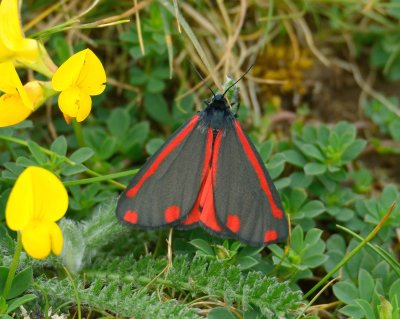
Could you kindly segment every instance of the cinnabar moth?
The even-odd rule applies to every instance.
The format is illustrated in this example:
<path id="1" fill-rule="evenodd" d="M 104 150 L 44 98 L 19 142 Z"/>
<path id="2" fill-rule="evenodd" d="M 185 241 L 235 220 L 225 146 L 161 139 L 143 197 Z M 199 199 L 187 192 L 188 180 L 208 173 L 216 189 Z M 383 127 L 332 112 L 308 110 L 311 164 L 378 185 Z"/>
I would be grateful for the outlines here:
<path id="1" fill-rule="evenodd" d="M 217 236 L 233 238 L 254 246 L 261 246 L 284 240 L 288 235 L 288 223 L 280 201 L 279 195 L 258 152 L 236 118 L 237 114 L 232 112 L 224 96 L 229 89 L 222 94 L 214 95 L 210 102 L 206 102 L 206 108 L 192 117 L 189 121 L 177 130 L 165 143 L 143 166 L 119 198 L 116 213 L 119 220 L 126 224 L 150 229 L 176 225 L 180 229 L 189 229 L 199 225 Z"/>

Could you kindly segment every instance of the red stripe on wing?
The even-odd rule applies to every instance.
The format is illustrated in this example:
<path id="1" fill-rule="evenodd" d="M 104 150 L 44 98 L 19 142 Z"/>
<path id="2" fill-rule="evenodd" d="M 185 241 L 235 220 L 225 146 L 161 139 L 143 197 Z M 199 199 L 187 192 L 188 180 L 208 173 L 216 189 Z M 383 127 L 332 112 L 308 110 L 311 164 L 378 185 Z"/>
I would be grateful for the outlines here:
<path id="1" fill-rule="evenodd" d="M 217 168 L 219 152 L 221 144 L 222 132 L 222 128 L 218 132 L 214 142 L 212 158 L 212 162 L 209 173 L 206 180 L 202 193 L 200 202 L 200 206 L 202 206 L 202 210 L 201 214 L 200 219 L 203 225 L 214 231 L 219 232 L 223 231 L 217 219 L 215 210 L 214 193 L 215 181 L 217 173 Z"/>
<path id="2" fill-rule="evenodd" d="M 200 220 L 201 210 L 200 208 L 201 204 L 201 200 L 204 189 L 205 181 L 206 183 L 207 176 L 210 170 L 210 164 L 212 153 L 213 137 L 213 133 L 212 129 L 208 129 L 207 133 L 207 137 L 205 149 L 205 153 L 203 166 L 201 178 L 201 182 L 202 184 L 198 196 L 194 205 L 191 211 L 185 220 L 182 224 L 187 226 L 196 223 Z"/>
<path id="3" fill-rule="evenodd" d="M 215 186 L 217 174 L 218 162 L 219 152 L 221 144 L 222 134 L 222 129 L 219 130 L 214 142 L 213 153 L 212 163 L 211 168 L 212 166 L 213 180 L 213 186 Z"/>
<path id="4" fill-rule="evenodd" d="M 216 216 L 214 198 L 215 179 L 217 172 L 217 166 L 220 147 L 221 146 L 222 130 L 218 132 L 213 145 L 213 130 L 209 128 L 208 133 L 206 147 L 206 154 L 202 174 L 202 185 L 198 197 L 194 206 L 187 218 L 182 224 L 185 225 L 192 225 L 200 221 L 206 227 L 216 232 L 221 232 L 223 230 L 218 221 Z"/>
<path id="5" fill-rule="evenodd" d="M 182 130 L 162 151 L 140 179 L 137 184 L 127 191 L 126 194 L 127 197 L 134 197 L 148 178 L 152 176 L 156 171 L 160 165 L 166 158 L 185 138 L 193 129 L 197 124 L 199 119 L 199 115 L 195 115 L 189 122 L 187 126 L 184 128 Z"/>
<path id="6" fill-rule="evenodd" d="M 260 183 L 262 189 L 266 195 L 271 206 L 273 216 L 278 219 L 283 219 L 283 214 L 282 210 L 278 208 L 274 200 L 269 186 L 265 176 L 262 168 L 255 154 L 240 125 L 238 121 L 235 121 L 235 128 L 238 135 L 240 141 L 249 160 L 255 171 Z M 267 235 L 268 239 L 272 239 L 270 235 Z"/>

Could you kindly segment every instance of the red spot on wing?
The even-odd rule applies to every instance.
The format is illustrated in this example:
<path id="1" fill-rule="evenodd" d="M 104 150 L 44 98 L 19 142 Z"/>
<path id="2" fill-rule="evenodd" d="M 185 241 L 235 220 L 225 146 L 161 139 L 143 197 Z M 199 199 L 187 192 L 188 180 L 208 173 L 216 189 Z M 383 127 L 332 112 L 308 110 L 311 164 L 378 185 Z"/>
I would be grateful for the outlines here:
<path id="1" fill-rule="evenodd" d="M 157 157 L 150 167 L 147 170 L 136 184 L 130 189 L 126 193 L 126 197 L 134 197 L 148 178 L 154 174 L 160 165 L 166 158 L 185 138 L 193 129 L 199 120 L 199 116 L 195 115 L 189 122 L 175 138 L 169 142 L 169 143 Z"/>
<path id="2" fill-rule="evenodd" d="M 205 153 L 203 166 L 201 178 L 201 187 L 195 203 L 191 211 L 185 220 L 182 224 L 185 225 L 191 225 L 198 222 L 200 219 L 201 211 L 200 207 L 200 203 L 204 189 L 205 181 L 206 183 L 207 176 L 210 170 L 210 164 L 212 153 L 213 138 L 213 134 L 212 129 L 208 129 L 207 133 L 207 137 L 205 149 Z"/>
<path id="3" fill-rule="evenodd" d="M 250 145 L 250 144 L 245 135 L 238 121 L 235 121 L 235 127 L 237 134 L 246 154 L 250 161 L 255 171 L 260 183 L 262 189 L 266 195 L 269 202 L 271 206 L 273 216 L 278 219 L 282 219 L 283 215 L 282 210 L 278 208 L 272 196 L 272 194 L 262 168 L 253 150 Z"/>
<path id="4" fill-rule="evenodd" d="M 264 237 L 264 242 L 268 242 L 276 240 L 278 237 L 277 231 L 273 230 L 270 229 L 266 231 Z"/>
<path id="5" fill-rule="evenodd" d="M 180 215 L 180 211 L 181 211 L 179 207 L 174 205 L 167 208 L 164 212 L 164 217 L 166 222 L 169 223 L 170 223 L 178 219 Z"/>
<path id="6" fill-rule="evenodd" d="M 226 227 L 232 231 L 232 232 L 236 233 L 239 231 L 240 227 L 240 220 L 239 216 L 230 214 L 230 215 L 227 216 L 226 225 Z"/>
<path id="7" fill-rule="evenodd" d="M 129 210 L 125 213 L 123 220 L 124 218 L 124 221 L 134 224 L 136 224 L 138 220 L 138 216 L 137 212 Z"/>

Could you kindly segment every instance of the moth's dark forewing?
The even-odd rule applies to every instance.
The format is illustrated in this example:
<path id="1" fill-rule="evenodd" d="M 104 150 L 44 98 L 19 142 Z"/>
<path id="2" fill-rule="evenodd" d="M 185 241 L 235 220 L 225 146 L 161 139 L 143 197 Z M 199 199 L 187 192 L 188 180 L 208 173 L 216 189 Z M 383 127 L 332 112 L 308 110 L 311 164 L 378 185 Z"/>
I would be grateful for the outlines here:
<path id="1" fill-rule="evenodd" d="M 279 195 L 255 147 L 240 126 L 238 121 L 234 119 L 234 125 L 227 128 L 222 140 L 218 155 L 217 170 L 215 177 L 215 184 L 214 193 L 216 214 L 220 224 L 235 238 L 255 246 L 261 246 L 284 240 L 288 235 L 288 223 L 282 207 Z"/>
<path id="2" fill-rule="evenodd" d="M 176 131 L 165 143 L 143 166 L 119 198 L 116 212 L 118 219 L 128 224 L 149 228 L 157 228 L 165 226 L 178 224 L 191 211 L 200 189 L 206 139 L 206 134 L 199 127 L 199 116 L 195 115 L 191 120 Z"/>

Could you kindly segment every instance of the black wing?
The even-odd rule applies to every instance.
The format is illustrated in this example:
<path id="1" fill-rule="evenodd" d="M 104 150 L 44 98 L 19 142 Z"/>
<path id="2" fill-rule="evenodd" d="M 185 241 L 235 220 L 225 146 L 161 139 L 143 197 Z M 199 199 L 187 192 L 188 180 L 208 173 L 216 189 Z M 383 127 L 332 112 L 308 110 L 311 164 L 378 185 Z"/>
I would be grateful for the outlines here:
<path id="1" fill-rule="evenodd" d="M 286 239 L 288 235 L 288 223 L 280 201 L 279 195 L 257 151 L 246 134 L 242 129 L 238 121 L 234 119 L 234 124 L 225 130 L 219 149 L 214 149 L 213 163 L 217 156 L 216 171 L 214 175 L 214 197 L 216 214 L 219 222 L 233 237 L 252 245 L 261 246 Z"/>
<path id="2" fill-rule="evenodd" d="M 212 139 L 205 130 L 200 127 L 199 115 L 195 115 L 192 119 L 175 132 L 157 152 L 150 158 L 133 179 L 127 188 L 121 195 L 118 201 L 116 213 L 119 220 L 130 225 L 135 225 L 147 228 L 157 228 L 169 225 L 179 224 L 189 213 L 194 205 L 201 187 L 202 176 L 205 170 L 206 147 L 212 149 Z"/>

